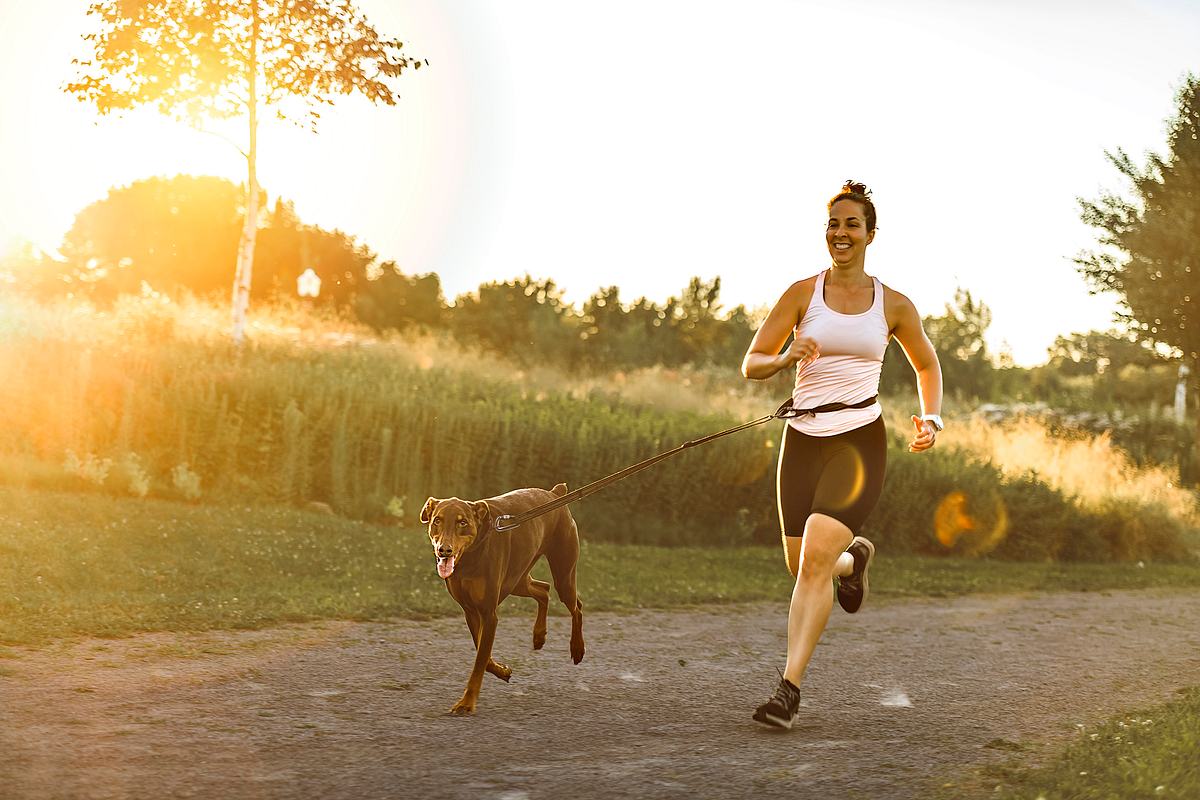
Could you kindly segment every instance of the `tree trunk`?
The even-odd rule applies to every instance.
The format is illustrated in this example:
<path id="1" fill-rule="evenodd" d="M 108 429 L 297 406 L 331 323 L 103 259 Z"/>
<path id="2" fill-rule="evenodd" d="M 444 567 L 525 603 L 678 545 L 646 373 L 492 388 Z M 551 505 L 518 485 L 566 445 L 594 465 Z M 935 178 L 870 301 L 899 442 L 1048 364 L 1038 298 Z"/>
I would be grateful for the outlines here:
<path id="1" fill-rule="evenodd" d="M 249 148 L 247 154 L 248 172 L 245 219 L 239 245 L 232 297 L 233 338 L 235 345 L 239 346 L 243 343 L 246 314 L 248 309 L 258 220 L 258 200 L 259 190 L 256 174 L 257 136 L 257 100 L 256 96 L 257 70 L 257 42 L 259 34 L 258 0 L 251 0 L 251 23 L 252 27 L 248 73 L 249 86 L 248 99 L 249 133 Z"/>
<path id="2" fill-rule="evenodd" d="M 1192 373 L 1193 390 L 1196 394 L 1197 402 L 1195 421 L 1195 430 L 1190 463 L 1190 480 L 1193 485 L 1200 486 L 1200 355 L 1193 359 Z M 1184 482 L 1188 481 L 1189 475 L 1180 475 Z"/>

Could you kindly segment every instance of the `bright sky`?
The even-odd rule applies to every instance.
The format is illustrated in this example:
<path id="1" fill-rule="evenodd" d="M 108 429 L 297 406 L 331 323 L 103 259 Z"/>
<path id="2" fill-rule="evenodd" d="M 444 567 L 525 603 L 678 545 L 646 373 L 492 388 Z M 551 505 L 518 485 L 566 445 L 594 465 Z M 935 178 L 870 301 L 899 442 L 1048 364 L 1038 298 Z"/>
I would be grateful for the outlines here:
<path id="1" fill-rule="evenodd" d="M 599 4 L 538 0 L 358 0 L 373 22 L 433 65 L 407 77 L 398 108 L 376 107 L 353 97 L 324 112 L 320 135 L 271 124 L 262 131 L 260 178 L 270 195 L 291 198 L 304 221 L 347 231 L 407 272 L 437 272 L 450 298 L 485 281 L 528 274 L 554 278 L 578 304 L 600 286 L 619 285 L 626 301 L 677 294 L 692 276 L 721 276 L 725 306 L 771 304 L 790 283 L 826 267 L 824 204 L 848 176 L 873 187 L 881 229 L 868 255 L 867 270 L 911 297 L 922 314 L 938 313 L 961 285 L 993 308 L 992 348 L 1010 345 L 1018 364 L 1040 363 L 1055 335 L 1109 326 L 1114 300 L 1089 296 L 1070 259 L 1095 240 L 1080 220 L 1076 198 L 1124 188 L 1103 153 L 1121 147 L 1137 157 L 1164 147 L 1164 124 L 1183 73 L 1200 70 L 1200 4 L 1178 0 L 1072 2 L 953 0 L 821 2 L 802 0 L 620 0 Z M 244 163 L 229 144 L 145 112 L 107 120 L 59 91 L 91 25 L 83 2 L 0 0 L 0 247 L 23 238 L 54 249 L 80 209 L 115 187 L 152 175 L 215 174 L 243 181 Z"/>

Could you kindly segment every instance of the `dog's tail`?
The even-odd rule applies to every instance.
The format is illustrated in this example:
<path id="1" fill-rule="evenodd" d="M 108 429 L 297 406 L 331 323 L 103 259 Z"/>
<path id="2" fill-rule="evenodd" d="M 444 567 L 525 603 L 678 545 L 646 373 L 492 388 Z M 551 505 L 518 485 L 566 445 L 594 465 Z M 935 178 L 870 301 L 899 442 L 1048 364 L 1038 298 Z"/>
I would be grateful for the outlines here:
<path id="1" fill-rule="evenodd" d="M 561 497 L 568 493 L 568 486 L 564 483 L 557 483 L 551 490 L 552 494 Z"/>

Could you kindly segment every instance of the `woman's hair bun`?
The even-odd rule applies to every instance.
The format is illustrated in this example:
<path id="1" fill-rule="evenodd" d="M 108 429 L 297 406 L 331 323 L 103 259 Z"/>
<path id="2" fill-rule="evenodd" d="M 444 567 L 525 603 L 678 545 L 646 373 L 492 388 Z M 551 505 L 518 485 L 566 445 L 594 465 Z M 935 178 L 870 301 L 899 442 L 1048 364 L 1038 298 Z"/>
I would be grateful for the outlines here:
<path id="1" fill-rule="evenodd" d="M 871 196 L 871 191 L 862 183 L 849 179 L 844 184 L 839 193 L 829 201 L 828 209 L 832 210 L 833 205 L 840 200 L 848 199 L 861 204 L 865 210 L 866 222 L 868 231 L 874 231 L 876 227 L 876 212 Z"/>
<path id="2" fill-rule="evenodd" d="M 844 193 L 849 193 L 858 194 L 868 198 L 872 193 L 863 183 L 854 181 L 853 179 L 847 179 L 844 184 L 841 191 Z"/>

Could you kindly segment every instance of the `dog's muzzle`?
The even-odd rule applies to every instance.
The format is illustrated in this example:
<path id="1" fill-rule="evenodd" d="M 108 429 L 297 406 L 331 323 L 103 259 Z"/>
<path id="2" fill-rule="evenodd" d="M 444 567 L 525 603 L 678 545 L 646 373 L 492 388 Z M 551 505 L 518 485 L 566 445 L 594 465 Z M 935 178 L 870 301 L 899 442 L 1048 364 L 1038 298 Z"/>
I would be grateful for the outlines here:
<path id="1" fill-rule="evenodd" d="M 448 547 L 440 546 L 436 549 L 437 565 L 437 570 L 440 577 L 444 579 L 450 577 L 454 570 L 455 566 L 455 559 L 452 549 Z"/>

